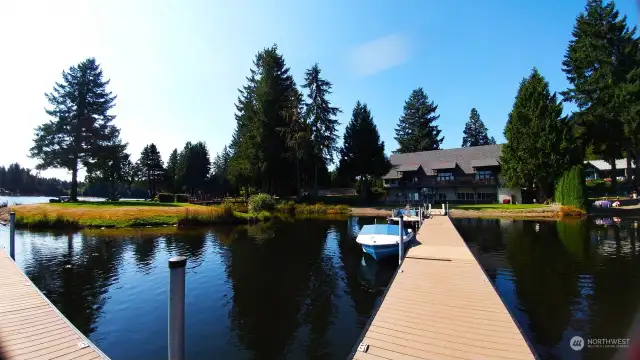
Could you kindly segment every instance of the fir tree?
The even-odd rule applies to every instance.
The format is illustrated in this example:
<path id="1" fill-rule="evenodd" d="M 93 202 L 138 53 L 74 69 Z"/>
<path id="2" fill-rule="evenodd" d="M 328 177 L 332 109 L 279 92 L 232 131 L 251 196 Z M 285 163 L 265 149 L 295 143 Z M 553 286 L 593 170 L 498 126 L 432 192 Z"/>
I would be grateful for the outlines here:
<path id="1" fill-rule="evenodd" d="M 337 150 L 337 127 L 340 123 L 335 117 L 341 112 L 339 108 L 331 106 L 327 96 L 331 94 L 332 84 L 328 80 L 324 79 L 320 76 L 321 71 L 317 63 L 305 72 L 305 84 L 302 86 L 308 90 L 306 108 L 306 116 L 309 122 L 311 133 L 311 138 L 314 155 L 314 196 L 317 196 L 318 190 L 318 168 L 321 166 L 320 161 L 327 165 L 333 163 L 333 159 L 334 155 Z"/>
<path id="2" fill-rule="evenodd" d="M 463 135 L 462 147 L 469 147 L 496 144 L 495 139 L 488 136 L 488 131 L 485 125 L 481 119 L 479 114 L 476 108 L 472 108 L 470 114 L 469 121 L 465 124 L 465 128 L 463 132 L 464 136 Z"/>
<path id="3" fill-rule="evenodd" d="M 168 159 L 166 169 L 166 180 L 170 193 L 176 193 L 178 186 L 178 175 L 179 157 L 178 150 L 174 149 L 171 153 Z"/>
<path id="4" fill-rule="evenodd" d="M 570 124 L 566 117 L 562 116 L 563 108 L 555 93 L 551 95 L 548 83 L 534 67 L 528 78 L 522 80 L 504 132 L 507 143 L 503 145 L 501 159 L 502 172 L 512 187 L 522 187 L 532 190 L 535 186 L 541 201 L 547 200 L 553 195 L 554 185 L 559 176 L 573 164 L 581 160 L 576 154 Z"/>
<path id="5" fill-rule="evenodd" d="M 197 190 L 202 189 L 211 170 L 211 164 L 209 152 L 207 146 L 202 142 L 193 143 L 187 142 L 179 155 L 178 170 L 180 181 L 191 195 L 196 195 Z"/>
<path id="6" fill-rule="evenodd" d="M 440 137 L 441 131 L 435 123 L 440 118 L 436 113 L 438 107 L 433 102 L 429 100 L 422 88 L 416 88 L 411 94 L 409 98 L 405 103 L 402 117 L 399 119 L 397 127 L 395 130 L 396 135 L 395 139 L 400 146 L 395 153 L 403 153 L 435 150 L 439 149 L 445 137 Z"/>
<path id="7" fill-rule="evenodd" d="M 581 142 L 583 149 L 590 145 L 595 153 L 611 163 L 613 172 L 615 172 L 615 160 L 621 156 L 623 149 L 632 150 L 632 140 L 638 137 L 639 132 L 629 133 L 633 126 L 627 127 L 626 140 L 622 135 L 626 133 L 623 120 L 628 119 L 629 108 L 633 101 L 620 101 L 626 97 L 620 93 L 628 81 L 631 72 L 637 65 L 637 43 L 633 36 L 635 29 L 630 30 L 627 26 L 626 16 L 620 17 L 613 1 L 604 4 L 602 0 L 588 0 L 584 11 L 578 15 L 562 65 L 570 85 L 568 89 L 562 93 L 566 101 L 574 102 L 580 110 L 576 125 L 582 135 Z M 611 182 L 615 188 L 615 175 Z"/>
<path id="8" fill-rule="evenodd" d="M 116 139 L 112 144 L 104 149 L 94 162 L 87 167 L 87 182 L 98 182 L 103 181 L 107 184 L 109 193 L 109 199 L 114 200 L 118 198 L 116 192 L 119 184 L 131 185 L 133 166 L 130 159 L 130 155 L 126 152 L 127 144 L 121 143 L 120 139 Z"/>
<path id="9" fill-rule="evenodd" d="M 37 127 L 33 146 L 30 151 L 30 156 L 39 160 L 38 169 L 57 168 L 64 168 L 72 172 L 72 180 L 70 198 L 77 201 L 77 193 L 78 183 L 77 176 L 80 165 L 89 166 L 99 158 L 119 136 L 119 129 L 112 124 L 115 116 L 108 113 L 114 106 L 115 96 L 106 89 L 110 81 L 103 79 L 103 73 L 99 65 L 94 58 L 90 58 L 62 72 L 62 83 L 56 83 L 52 92 L 45 95 L 52 108 L 46 109 L 47 114 L 54 119 Z"/>
<path id="10" fill-rule="evenodd" d="M 360 181 L 361 187 L 361 195 L 366 196 L 367 186 L 368 181 L 372 178 L 381 176 L 387 173 L 390 168 L 390 163 L 384 152 L 384 142 L 380 138 L 377 127 L 366 104 L 362 104 L 358 101 L 354 108 L 350 122 L 347 124 L 343 138 L 343 145 L 340 151 L 340 159 L 338 172 L 340 176 L 344 176 L 352 181 L 357 177 Z"/>
<path id="11" fill-rule="evenodd" d="M 152 143 L 145 146 L 142 151 L 138 163 L 138 167 L 141 173 L 142 177 L 146 179 L 148 184 L 148 191 L 150 198 L 154 198 L 156 194 L 156 185 L 158 181 L 161 181 L 164 175 L 164 164 L 160 154 L 155 144 Z"/>

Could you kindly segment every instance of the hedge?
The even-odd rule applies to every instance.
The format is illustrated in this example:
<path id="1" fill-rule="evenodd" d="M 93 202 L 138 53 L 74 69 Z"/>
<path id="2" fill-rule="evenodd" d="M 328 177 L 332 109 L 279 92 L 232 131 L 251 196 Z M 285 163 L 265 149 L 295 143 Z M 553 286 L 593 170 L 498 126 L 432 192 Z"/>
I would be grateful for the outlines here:
<path id="1" fill-rule="evenodd" d="M 159 193 L 158 192 L 157 197 L 158 202 L 165 203 L 170 203 L 174 202 L 174 195 L 169 193 Z"/>
<path id="2" fill-rule="evenodd" d="M 586 205 L 586 189 L 583 168 L 581 165 L 576 165 L 564 172 L 556 184 L 555 195 L 555 201 L 563 205 L 570 206 L 580 209 L 585 209 Z"/>
<path id="3" fill-rule="evenodd" d="M 187 194 L 176 194 L 175 197 L 175 201 L 179 203 L 185 203 L 189 202 L 189 195 Z"/>

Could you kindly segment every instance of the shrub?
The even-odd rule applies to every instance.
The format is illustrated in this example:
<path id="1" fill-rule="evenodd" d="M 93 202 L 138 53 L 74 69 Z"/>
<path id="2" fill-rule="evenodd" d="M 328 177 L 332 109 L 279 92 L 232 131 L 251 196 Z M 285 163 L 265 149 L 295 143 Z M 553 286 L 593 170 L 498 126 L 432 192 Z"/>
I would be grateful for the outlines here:
<path id="1" fill-rule="evenodd" d="M 188 203 L 189 201 L 189 195 L 187 194 L 176 194 L 175 197 L 175 201 L 179 203 Z"/>
<path id="2" fill-rule="evenodd" d="M 573 206 L 561 206 L 560 211 L 560 215 L 563 217 L 581 217 L 585 215 L 585 211 L 581 209 L 577 208 Z"/>
<path id="3" fill-rule="evenodd" d="M 261 193 L 251 196 L 249 203 L 249 211 L 253 213 L 258 213 L 264 211 L 273 211 L 275 206 L 275 202 L 272 196 L 264 193 Z"/>
<path id="4" fill-rule="evenodd" d="M 291 214 L 296 212 L 296 207 L 293 201 L 282 201 L 276 205 L 276 210 L 280 212 L 286 213 L 290 213 Z"/>
<path id="5" fill-rule="evenodd" d="M 174 195 L 169 193 L 158 193 L 157 196 L 157 201 L 163 203 L 169 203 L 174 202 Z"/>
<path id="6" fill-rule="evenodd" d="M 586 191 L 584 179 L 583 169 L 581 165 L 575 165 L 563 173 L 556 185 L 555 194 L 555 201 L 565 206 L 573 207 L 579 209 L 584 209 L 586 206 Z"/>
<path id="7" fill-rule="evenodd" d="M 219 214 L 219 216 L 226 217 L 233 217 L 236 210 L 235 204 L 228 202 L 224 202 L 218 206 Z"/>

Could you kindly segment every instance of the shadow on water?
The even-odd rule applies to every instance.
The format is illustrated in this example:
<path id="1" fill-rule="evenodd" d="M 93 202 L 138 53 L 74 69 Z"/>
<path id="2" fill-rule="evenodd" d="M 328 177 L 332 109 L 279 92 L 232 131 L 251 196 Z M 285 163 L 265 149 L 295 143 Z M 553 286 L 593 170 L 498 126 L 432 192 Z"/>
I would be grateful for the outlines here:
<path id="1" fill-rule="evenodd" d="M 194 229 L 160 228 L 117 230 L 91 230 L 74 233 L 41 233 L 22 231 L 17 232 L 18 263 L 33 282 L 72 323 L 113 359 L 153 359 L 166 357 L 166 343 L 168 258 L 178 254 L 187 256 L 186 333 L 187 358 L 210 358 L 213 354 L 220 358 L 245 359 L 333 359 L 346 357 L 369 319 L 396 267 L 363 260 L 363 252 L 354 240 L 361 226 L 373 222 L 373 218 L 350 218 L 346 219 L 271 222 L 247 226 L 220 226 Z"/>
<path id="2" fill-rule="evenodd" d="M 454 224 L 479 260 L 521 328 L 542 359 L 605 359 L 617 356 L 637 356 L 638 331 L 640 327 L 640 260 L 638 256 L 638 222 L 632 219 L 624 220 L 588 220 L 549 222 L 469 219 L 455 219 Z M 577 335 L 587 339 L 631 339 L 632 346 L 627 348 L 602 348 L 586 347 L 579 351 L 571 350 L 568 340 Z"/>

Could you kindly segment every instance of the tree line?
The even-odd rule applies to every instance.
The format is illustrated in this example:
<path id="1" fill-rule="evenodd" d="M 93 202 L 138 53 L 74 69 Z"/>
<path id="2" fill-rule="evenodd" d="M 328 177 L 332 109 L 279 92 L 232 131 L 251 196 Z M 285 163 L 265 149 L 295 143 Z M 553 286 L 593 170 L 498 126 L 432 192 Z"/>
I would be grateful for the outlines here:
<path id="1" fill-rule="evenodd" d="M 87 173 L 87 188 L 90 193 L 98 189 L 108 197 L 116 197 L 116 193 L 141 195 L 131 189 L 146 186 L 148 196 L 152 197 L 160 190 L 172 192 L 231 194 L 247 194 L 260 191 L 282 196 L 302 194 L 310 189 L 316 195 L 320 186 L 351 186 L 356 183 L 363 194 L 368 192 L 373 180 L 389 171 L 390 165 L 369 105 L 357 101 L 343 135 L 342 146 L 338 146 L 338 114 L 343 111 L 331 104 L 332 83 L 324 77 L 318 63 L 307 68 L 301 87 L 296 84 L 276 44 L 256 54 L 245 85 L 239 91 L 235 114 L 236 126 L 230 143 L 211 161 L 206 144 L 188 142 L 182 150 L 174 149 L 165 164 L 155 144 L 146 145 L 137 161 L 133 162 L 127 150 L 128 144 L 120 140 L 120 130 L 112 123 L 115 117 L 109 113 L 115 105 L 116 96 L 106 89 L 109 84 L 95 58 L 90 58 L 62 72 L 62 80 L 46 96 L 51 106 L 46 111 L 51 119 L 37 128 L 30 156 L 39 160 L 37 169 L 64 168 L 72 173 L 70 196 L 76 199 L 78 192 L 77 171 L 84 166 Z M 428 98 L 421 87 L 413 91 L 406 103 L 396 131 L 396 139 L 400 145 L 396 153 L 438 149 L 443 140 L 435 122 L 440 116 L 436 114 L 437 106 Z M 464 133 L 463 146 L 483 145 L 492 142 L 477 112 L 474 108 Z M 335 170 L 330 173 L 329 166 L 336 164 Z"/>
<path id="2" fill-rule="evenodd" d="M 6 167 L 0 165 L 0 194 L 39 195 L 45 195 L 58 196 L 65 195 L 70 188 L 71 183 L 54 178 L 44 178 L 32 173 L 31 169 L 21 167 L 18 163 L 14 163 Z"/>

